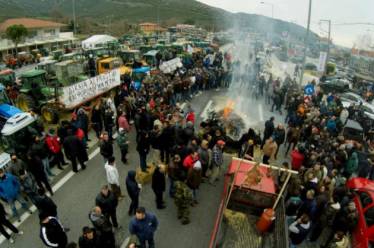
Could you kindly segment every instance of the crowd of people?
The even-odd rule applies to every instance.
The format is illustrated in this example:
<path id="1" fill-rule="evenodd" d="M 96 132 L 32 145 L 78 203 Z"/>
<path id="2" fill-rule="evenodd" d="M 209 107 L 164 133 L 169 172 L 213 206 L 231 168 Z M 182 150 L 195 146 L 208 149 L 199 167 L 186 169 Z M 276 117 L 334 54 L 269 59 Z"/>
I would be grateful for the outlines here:
<path id="1" fill-rule="evenodd" d="M 173 198 L 181 224 L 186 225 L 190 223 L 190 210 L 203 199 L 199 198 L 199 189 L 202 182 L 215 186 L 224 164 L 223 153 L 227 140 L 224 130 L 208 122 L 195 123 L 195 112 L 188 103 L 185 111 L 180 106 L 181 102 L 190 100 L 199 91 L 221 87 L 229 87 L 232 77 L 231 56 L 218 52 L 205 56 L 196 53 L 186 66 L 172 74 L 157 73 L 146 78 L 139 90 L 129 76 L 125 77 L 114 98 L 101 98 L 88 113 L 88 109 L 80 108 L 74 112 L 70 121 L 62 121 L 58 128 L 45 131 L 42 125 L 36 130 L 30 145 L 20 158 L 18 153 L 13 153 L 7 170 L 0 169 L 0 198 L 9 205 L 14 215 L 19 220 L 19 214 L 14 202 L 19 202 L 26 212 L 30 210 L 26 198 L 38 209 L 40 221 L 40 236 L 47 247 L 78 247 L 75 243 L 68 243 L 67 232 L 58 218 L 57 207 L 52 198 L 53 194 L 51 183 L 54 175 L 49 167 L 54 166 L 62 170 L 67 163 L 65 158 L 71 162 L 72 170 L 77 174 L 79 162 L 81 170 L 85 170 L 88 159 L 89 127 L 91 126 L 100 142 L 99 146 L 108 183 L 102 187 L 88 216 L 91 226 L 84 226 L 78 242 L 81 248 L 116 247 L 115 233 L 121 226 L 117 219 L 117 207 L 123 197 L 117 164 L 135 163 L 127 158 L 130 145 L 128 134 L 136 131 L 136 150 L 140 158 L 136 163 L 140 171 L 129 170 L 125 182 L 127 194 L 131 201 L 128 212 L 132 218 L 129 225 L 130 240 L 128 247 L 155 247 L 154 234 L 158 227 L 157 217 L 139 205 L 139 196 L 143 186 L 137 180 L 137 173 L 151 173 L 149 155 L 152 149 L 157 151 L 160 161 L 153 170 L 151 187 L 155 196 L 155 206 L 159 209 L 165 209 L 164 193 Z M 288 187 L 285 202 L 291 245 L 295 247 L 305 241 L 314 242 L 318 240 L 324 247 L 347 247 L 349 234 L 357 223 L 358 213 L 352 198 L 354 194 L 346 186 L 346 181 L 354 176 L 373 179 L 374 140 L 368 136 L 361 143 L 348 141 L 341 132 L 348 117 L 339 98 L 333 94 L 325 95 L 319 90 L 306 102 L 302 92 L 296 90 L 295 81 L 287 79 L 283 81 L 256 73 L 257 94 L 273 104 L 270 111 L 286 112 L 284 122 L 276 124 L 273 117 L 265 122 L 263 136 L 251 129 L 236 142 L 239 157 L 252 160 L 256 149 L 262 150 L 262 163 L 269 164 L 282 157 L 291 161 L 281 164 L 286 168 L 298 171 L 298 175 L 292 177 Z M 15 242 L 2 226 L 6 226 L 15 233 L 23 234 L 6 219 L 4 208 L 0 204 L 0 232 L 11 242 Z M 275 178 L 280 186 L 285 180 L 285 175 L 281 173 Z M 121 157 L 116 159 L 114 155 L 115 145 L 120 151 Z"/>

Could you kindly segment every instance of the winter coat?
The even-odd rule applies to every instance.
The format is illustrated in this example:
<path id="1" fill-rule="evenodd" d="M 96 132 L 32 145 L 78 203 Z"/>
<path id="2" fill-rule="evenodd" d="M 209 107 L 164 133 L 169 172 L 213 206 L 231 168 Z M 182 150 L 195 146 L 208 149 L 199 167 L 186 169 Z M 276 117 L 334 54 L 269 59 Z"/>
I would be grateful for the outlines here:
<path id="1" fill-rule="evenodd" d="M 130 170 L 126 179 L 126 186 L 128 194 L 131 199 L 135 199 L 139 197 L 140 189 L 137 182 L 136 181 L 135 176 L 136 178 L 136 172 L 132 170 Z"/>
<path id="2" fill-rule="evenodd" d="M 345 170 L 347 173 L 351 174 L 357 172 L 358 168 L 358 157 L 357 152 L 353 152 L 346 163 Z"/>
<path id="3" fill-rule="evenodd" d="M 79 237 L 79 242 L 78 240 L 79 248 L 105 248 L 105 247 L 102 241 L 101 242 L 101 238 L 99 235 L 96 231 L 97 230 L 93 229 L 93 239 L 88 239 L 83 236 Z"/>
<path id="4" fill-rule="evenodd" d="M 56 154 L 60 152 L 61 150 L 61 142 L 60 144 L 58 136 L 52 136 L 48 135 L 45 140 L 46 144 L 48 148 L 51 153 Z"/>
<path id="5" fill-rule="evenodd" d="M 91 116 L 91 122 L 93 123 L 102 125 L 102 113 L 101 109 L 99 109 L 93 108 Z"/>
<path id="6" fill-rule="evenodd" d="M 167 126 L 167 127 L 163 129 L 160 136 L 161 148 L 167 149 L 171 149 L 175 144 L 175 131 L 173 127 L 171 126 Z"/>
<path id="7" fill-rule="evenodd" d="M 209 153 L 208 149 L 204 149 L 201 147 L 198 149 L 199 159 L 203 167 L 205 166 L 208 167 L 210 159 Z"/>
<path id="8" fill-rule="evenodd" d="M 31 147 L 30 151 L 33 156 L 37 156 L 42 159 L 44 159 L 49 156 L 48 155 L 49 153 L 46 144 L 41 140 L 37 142 L 34 142 Z"/>
<path id="9" fill-rule="evenodd" d="M 129 132 L 130 131 L 130 127 L 128 122 L 125 116 L 120 116 L 118 119 L 118 126 L 119 128 L 123 128 L 126 132 Z"/>
<path id="10" fill-rule="evenodd" d="M 20 193 L 20 184 L 17 178 L 11 174 L 9 173 L 5 173 L 5 178 L 0 178 L 0 197 L 5 199 L 7 202 L 12 201 L 17 198 L 17 197 Z"/>
<path id="11" fill-rule="evenodd" d="M 193 190 L 198 189 L 201 183 L 202 177 L 202 170 L 203 169 L 199 168 L 200 169 L 192 167 L 188 170 L 186 183 L 189 188 Z"/>
<path id="12" fill-rule="evenodd" d="M 65 154 L 69 160 L 75 157 L 76 157 L 81 161 L 88 161 L 88 155 L 86 150 L 82 142 L 76 136 L 72 135 L 66 137 L 63 144 Z"/>
<path id="13" fill-rule="evenodd" d="M 297 245 L 303 242 L 307 235 L 310 229 L 310 222 L 306 223 L 308 224 L 303 224 L 297 223 L 295 220 L 295 222 L 291 224 L 289 228 L 290 234 L 289 234 L 291 242 L 293 245 Z"/>
<path id="14" fill-rule="evenodd" d="M 273 133 L 274 139 L 278 146 L 284 143 L 285 139 L 285 131 L 282 127 L 282 129 L 276 128 L 274 132 Z"/>
<path id="15" fill-rule="evenodd" d="M 299 196 L 295 197 L 291 197 L 286 201 L 285 208 L 286 208 L 285 212 L 287 216 L 296 216 L 298 211 L 302 204 L 303 203 Z"/>
<path id="16" fill-rule="evenodd" d="M 98 215 L 94 212 L 90 212 L 89 217 L 89 219 L 93 225 L 98 231 L 103 233 L 112 232 L 112 224 L 104 214 Z"/>
<path id="17" fill-rule="evenodd" d="M 55 203 L 54 203 L 52 199 L 45 195 L 43 196 L 39 196 L 36 198 L 36 202 L 35 205 L 39 211 L 39 213 L 46 213 L 44 214 L 48 216 L 52 216 L 56 217 L 57 215 L 57 207 Z"/>
<path id="18" fill-rule="evenodd" d="M 36 195 L 38 191 L 38 188 L 36 183 L 35 180 L 31 174 L 26 174 L 24 178 L 25 179 L 20 179 L 21 190 L 26 194 L 29 195 Z"/>
<path id="19" fill-rule="evenodd" d="M 152 176 L 152 189 L 156 192 L 164 192 L 166 188 L 166 183 L 165 174 L 161 172 L 159 167 L 157 167 L 154 172 Z"/>
<path id="20" fill-rule="evenodd" d="M 108 184 L 114 184 L 118 186 L 120 185 L 119 182 L 119 174 L 117 169 L 115 165 L 110 165 L 107 161 L 104 167 L 106 167 L 105 168 Z"/>
<path id="21" fill-rule="evenodd" d="M 100 153 L 104 158 L 108 158 L 113 156 L 113 146 L 112 142 L 108 141 L 103 141 L 105 140 L 101 141 L 100 146 Z"/>
<path id="22" fill-rule="evenodd" d="M 265 122 L 264 138 L 265 140 L 267 139 L 273 134 L 274 130 L 274 123 L 271 121 L 269 120 Z"/>
<path id="23" fill-rule="evenodd" d="M 150 142 L 148 137 L 147 137 L 143 134 L 141 134 L 138 139 L 137 144 L 137 151 L 141 154 L 148 154 L 148 153 L 150 149 Z"/>
<path id="24" fill-rule="evenodd" d="M 153 239 L 154 233 L 156 230 L 158 226 L 158 221 L 155 215 L 151 213 L 146 213 L 144 219 L 139 220 L 134 217 L 131 220 L 129 224 L 129 228 L 130 234 L 135 235 L 137 236 L 140 241 L 140 242 L 144 242 L 146 240 Z"/>
<path id="25" fill-rule="evenodd" d="M 128 151 L 128 138 L 126 133 L 124 132 L 120 132 L 116 140 L 118 147 L 119 145 L 120 150 L 124 150 Z"/>
<path id="26" fill-rule="evenodd" d="M 105 196 L 101 193 L 98 194 L 95 201 L 97 207 L 98 205 L 101 209 L 103 214 L 108 214 L 114 212 L 117 207 L 118 203 L 118 199 L 117 198 L 113 193 L 112 191 L 108 191 L 108 194 L 109 195 Z"/>
<path id="27" fill-rule="evenodd" d="M 76 126 L 84 131 L 87 131 L 88 129 L 88 125 L 89 119 L 88 121 L 88 116 L 83 112 L 84 113 L 79 113 L 77 117 L 77 123 L 78 125 Z"/>
<path id="28" fill-rule="evenodd" d="M 17 159 L 16 161 L 11 160 L 8 164 L 8 172 L 17 177 L 19 177 L 19 172 L 21 169 L 26 170 L 26 165 L 23 161 L 18 158 Z"/>
<path id="29" fill-rule="evenodd" d="M 41 223 L 40 234 L 40 236 L 44 244 L 48 247 L 50 247 L 65 248 L 67 244 L 67 236 L 65 232 L 63 227 L 57 218 L 53 217 L 48 217 L 49 221 L 48 223 Z"/>

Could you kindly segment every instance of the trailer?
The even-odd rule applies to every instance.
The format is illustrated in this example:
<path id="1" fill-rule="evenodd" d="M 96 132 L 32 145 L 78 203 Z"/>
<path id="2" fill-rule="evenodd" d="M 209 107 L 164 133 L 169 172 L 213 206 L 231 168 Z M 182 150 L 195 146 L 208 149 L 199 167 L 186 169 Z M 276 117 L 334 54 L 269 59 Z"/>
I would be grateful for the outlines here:
<path id="1" fill-rule="evenodd" d="M 274 248 L 288 248 L 289 246 L 287 226 L 285 218 L 285 208 L 282 194 L 292 173 L 297 175 L 297 172 L 280 168 L 276 166 L 265 165 L 242 159 L 233 158 L 225 174 L 224 185 L 221 200 L 214 227 L 211 236 L 209 248 Z M 271 170 L 283 170 L 289 173 L 285 184 L 278 195 L 275 182 L 271 174 Z M 269 209 L 273 209 L 275 220 L 270 220 L 271 225 L 269 230 L 265 232 L 261 229 L 262 222 L 260 220 Z M 249 183 L 249 174 L 253 173 L 257 174 L 255 184 Z"/>

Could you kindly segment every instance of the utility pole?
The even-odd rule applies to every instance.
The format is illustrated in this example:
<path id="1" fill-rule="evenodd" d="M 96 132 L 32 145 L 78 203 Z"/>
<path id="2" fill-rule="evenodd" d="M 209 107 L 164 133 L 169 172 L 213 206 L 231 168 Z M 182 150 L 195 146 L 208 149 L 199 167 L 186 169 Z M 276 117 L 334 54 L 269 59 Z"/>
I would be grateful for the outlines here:
<path id="1" fill-rule="evenodd" d="M 72 0 L 73 16 L 73 31 L 75 36 L 77 33 L 77 28 L 76 30 L 77 25 L 76 20 L 76 7 L 75 0 Z"/>
<path id="2" fill-rule="evenodd" d="M 305 69 L 304 69 L 305 67 L 307 52 L 308 43 L 309 39 L 310 28 L 311 16 L 312 0 L 309 0 L 308 20 L 307 27 L 307 32 L 306 32 L 304 53 L 302 65 L 302 69 L 301 73 L 300 80 L 299 84 L 302 85 L 303 81 L 303 78 Z"/>
<path id="3" fill-rule="evenodd" d="M 328 22 L 329 26 L 328 31 L 328 44 L 327 53 L 325 65 L 325 73 L 327 76 L 327 64 L 329 60 L 330 53 L 331 39 L 331 20 L 321 20 L 321 22 Z"/>

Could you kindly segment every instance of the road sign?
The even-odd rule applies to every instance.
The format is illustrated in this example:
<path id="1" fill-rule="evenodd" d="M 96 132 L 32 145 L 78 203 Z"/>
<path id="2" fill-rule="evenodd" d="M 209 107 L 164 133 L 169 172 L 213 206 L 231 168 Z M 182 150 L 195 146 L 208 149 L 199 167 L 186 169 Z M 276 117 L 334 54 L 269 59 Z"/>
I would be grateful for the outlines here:
<path id="1" fill-rule="evenodd" d="M 314 87 L 315 86 L 311 84 L 307 84 L 304 89 L 304 94 L 309 96 L 314 94 L 315 90 Z"/>

